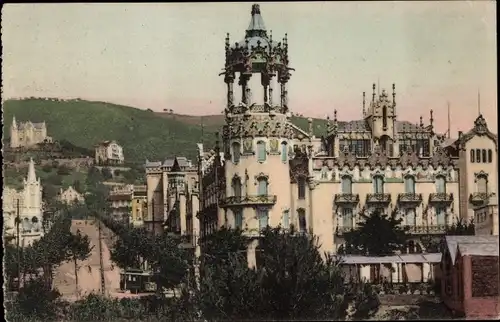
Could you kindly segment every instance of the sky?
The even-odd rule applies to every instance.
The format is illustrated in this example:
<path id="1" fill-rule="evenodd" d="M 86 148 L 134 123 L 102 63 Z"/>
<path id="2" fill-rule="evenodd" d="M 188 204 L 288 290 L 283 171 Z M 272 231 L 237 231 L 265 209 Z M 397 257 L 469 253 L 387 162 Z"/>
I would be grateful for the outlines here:
<path id="1" fill-rule="evenodd" d="M 295 69 L 289 82 L 289 106 L 293 112 L 312 117 L 332 116 L 335 109 L 339 120 L 360 119 L 362 114 L 362 91 L 370 98 L 373 82 L 390 91 L 395 82 L 398 119 L 418 122 L 421 115 L 428 124 L 430 109 L 434 111 L 435 126 L 442 132 L 447 130 L 448 102 L 450 107 L 452 137 L 457 137 L 457 131 L 470 129 L 480 110 L 493 132 L 497 132 L 496 2 L 475 1 L 401 2 L 293 2 L 260 3 L 260 9 L 266 26 L 276 40 L 288 35 L 290 65 Z M 251 17 L 251 2 L 233 3 L 92 4 L 6 4 L 2 11 L 3 79 L 3 98 L 40 97 L 78 98 L 110 102 L 159 111 L 170 109 L 182 114 L 218 114 L 224 109 L 226 102 L 226 87 L 219 73 L 224 66 L 224 45 L 226 33 L 230 33 L 232 43 L 243 39 Z"/>

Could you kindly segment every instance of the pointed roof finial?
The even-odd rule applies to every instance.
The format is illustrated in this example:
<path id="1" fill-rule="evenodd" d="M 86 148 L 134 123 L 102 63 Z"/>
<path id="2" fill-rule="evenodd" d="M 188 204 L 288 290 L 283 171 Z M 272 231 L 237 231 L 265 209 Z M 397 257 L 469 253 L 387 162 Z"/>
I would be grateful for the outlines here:
<path id="1" fill-rule="evenodd" d="M 335 108 L 334 113 L 334 121 L 336 124 L 337 120 L 337 111 Z"/>
<path id="2" fill-rule="evenodd" d="M 363 109 L 362 113 L 363 111 L 363 116 L 367 115 L 366 114 L 365 105 L 365 92 L 363 92 Z"/>
<path id="3" fill-rule="evenodd" d="M 424 117 L 420 116 L 420 125 L 421 129 L 423 126 L 423 118 Z"/>
<path id="4" fill-rule="evenodd" d="M 433 111 L 431 108 L 430 113 L 430 125 L 433 126 L 433 120 L 434 122 L 433 115 Z"/>
<path id="5" fill-rule="evenodd" d="M 250 23 L 246 31 L 246 37 L 252 37 L 256 36 L 267 37 L 267 35 L 265 25 L 262 16 L 261 17 L 260 7 L 257 3 L 252 6 L 251 16 L 252 15 Z"/>
<path id="6" fill-rule="evenodd" d="M 29 167 L 28 169 L 27 182 L 36 182 L 36 176 L 34 162 L 32 158 L 30 158 Z"/>
<path id="7" fill-rule="evenodd" d="M 372 91 L 373 89 L 372 94 L 372 102 L 376 101 L 375 100 L 375 94 L 376 84 L 374 83 L 373 82 Z"/>

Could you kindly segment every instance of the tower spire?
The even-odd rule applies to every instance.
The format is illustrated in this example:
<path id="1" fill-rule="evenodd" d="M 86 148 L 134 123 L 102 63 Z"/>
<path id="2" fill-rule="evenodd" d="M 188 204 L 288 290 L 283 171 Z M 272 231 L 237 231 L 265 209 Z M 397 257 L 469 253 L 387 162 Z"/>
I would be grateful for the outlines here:
<path id="1" fill-rule="evenodd" d="M 478 102 L 477 106 L 478 110 L 478 116 L 481 115 L 480 100 L 480 91 L 478 88 Z"/>
<path id="2" fill-rule="evenodd" d="M 447 134 L 448 140 L 450 137 L 451 130 L 450 128 L 451 124 L 450 111 L 450 104 L 451 103 L 447 102 L 448 121 L 448 125 Z"/>
<path id="3" fill-rule="evenodd" d="M 266 27 L 265 26 L 264 21 L 261 15 L 260 8 L 259 4 L 253 4 L 252 7 L 251 16 L 251 20 L 249 25 L 246 31 L 246 37 L 260 36 L 267 37 Z"/>
<path id="4" fill-rule="evenodd" d="M 35 182 L 36 180 L 36 175 L 35 171 L 34 162 L 32 158 L 30 158 L 28 173 L 27 178 L 27 182 Z"/>

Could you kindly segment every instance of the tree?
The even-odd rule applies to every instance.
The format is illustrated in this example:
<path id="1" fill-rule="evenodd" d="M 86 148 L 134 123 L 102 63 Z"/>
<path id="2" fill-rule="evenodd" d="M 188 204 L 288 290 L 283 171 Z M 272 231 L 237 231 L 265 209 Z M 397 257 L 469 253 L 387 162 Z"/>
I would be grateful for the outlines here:
<path id="1" fill-rule="evenodd" d="M 46 179 L 47 183 L 57 186 L 58 186 L 62 185 L 62 177 L 60 175 L 54 174 L 52 174 Z"/>
<path id="2" fill-rule="evenodd" d="M 391 255 L 400 250 L 403 250 L 406 244 L 409 228 L 401 226 L 402 219 L 397 219 L 392 216 L 383 214 L 379 211 L 375 211 L 369 216 L 362 214 L 360 215 L 366 220 L 359 222 L 355 230 L 344 233 L 345 243 L 339 251 L 340 253 L 357 254 L 372 256 L 382 256 Z"/>
<path id="3" fill-rule="evenodd" d="M 79 295 L 78 272 L 78 260 L 82 261 L 90 257 L 93 247 L 94 246 L 90 247 L 90 240 L 88 236 L 80 234 L 82 233 L 78 229 L 75 235 L 70 233 L 67 237 L 66 252 L 66 258 L 67 258 L 74 262 L 76 291 L 77 295 Z"/>
<path id="4" fill-rule="evenodd" d="M 475 229 L 474 220 L 472 219 L 468 222 L 464 221 L 461 217 L 457 222 L 452 224 L 451 226 L 447 228 L 446 235 L 474 235 L 475 233 Z"/>
<path id="5" fill-rule="evenodd" d="M 61 176 L 66 176 L 70 174 L 70 170 L 67 166 L 63 164 L 64 165 L 60 165 L 57 170 L 57 174 Z"/>
<path id="6" fill-rule="evenodd" d="M 50 173 L 52 170 L 52 166 L 50 164 L 46 163 L 46 164 L 42 166 L 42 171 L 48 173 Z"/>
<path id="7" fill-rule="evenodd" d="M 104 179 L 104 180 L 108 180 L 113 178 L 113 174 L 110 168 L 106 167 L 104 167 L 103 169 L 102 167 L 101 173 L 102 171 L 102 175 Z"/>

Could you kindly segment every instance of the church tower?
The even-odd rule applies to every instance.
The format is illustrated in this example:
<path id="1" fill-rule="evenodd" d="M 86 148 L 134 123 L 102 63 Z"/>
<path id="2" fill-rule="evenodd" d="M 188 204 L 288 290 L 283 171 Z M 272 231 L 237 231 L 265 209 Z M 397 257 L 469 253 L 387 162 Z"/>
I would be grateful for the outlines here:
<path id="1" fill-rule="evenodd" d="M 394 146 L 396 139 L 396 127 L 395 129 L 396 117 L 395 84 L 392 85 L 392 99 L 390 99 L 385 89 L 383 89 L 381 94 L 376 99 L 376 86 L 374 83 L 373 86 L 372 99 L 367 111 L 363 110 L 365 120 L 371 129 L 374 146 L 379 145 L 382 150 L 389 156 L 394 156 Z"/>
<path id="2" fill-rule="evenodd" d="M 41 224 L 42 220 L 42 186 L 39 178 L 36 177 L 34 161 L 31 159 L 29 164 L 27 177 L 24 181 L 24 205 L 22 211 L 22 216 L 30 221 L 34 224 Z"/>
<path id="3" fill-rule="evenodd" d="M 253 4 L 251 12 L 251 18 L 245 37 L 242 41 L 231 44 L 227 33 L 225 48 L 225 68 L 222 74 L 227 85 L 227 104 L 225 112 L 226 123 L 223 128 L 223 150 L 225 157 L 226 198 L 222 206 L 227 226 L 240 228 L 258 236 L 258 232 L 267 225 L 277 226 L 283 221 L 283 214 L 287 214 L 291 205 L 290 188 L 290 179 L 288 161 L 292 143 L 292 129 L 288 122 L 290 116 L 289 111 L 287 85 L 292 68 L 289 68 L 287 35 L 281 42 L 274 41 L 271 33 L 266 30 L 259 5 Z M 237 79 L 237 86 L 233 85 Z"/>
<path id="4" fill-rule="evenodd" d="M 13 120 L 10 129 L 10 147 L 13 148 L 19 147 L 19 138 L 17 122 L 14 115 Z"/>

